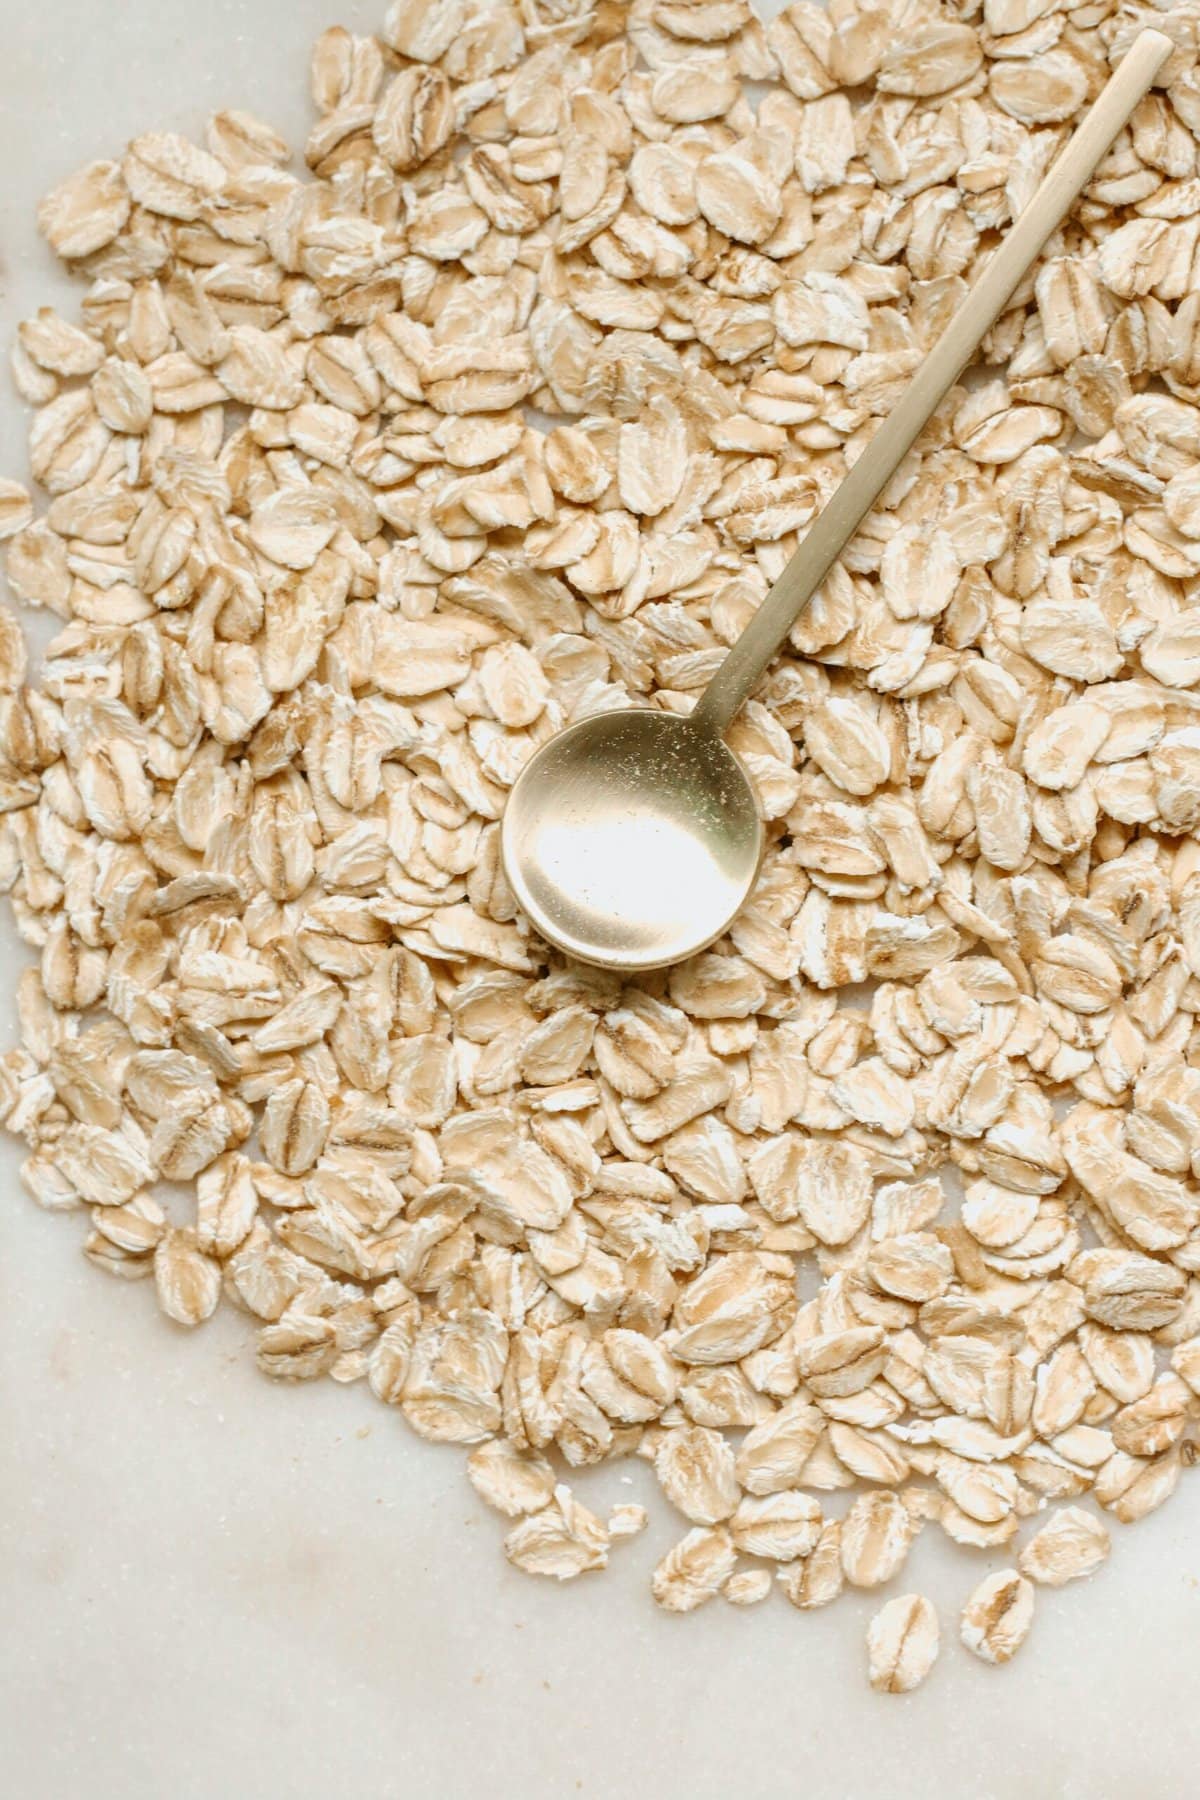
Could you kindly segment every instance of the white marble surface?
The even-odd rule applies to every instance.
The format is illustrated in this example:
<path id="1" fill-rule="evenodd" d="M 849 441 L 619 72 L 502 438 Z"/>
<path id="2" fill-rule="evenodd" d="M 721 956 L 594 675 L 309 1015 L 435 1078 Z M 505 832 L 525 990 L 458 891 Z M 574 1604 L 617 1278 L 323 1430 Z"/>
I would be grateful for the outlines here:
<path id="1" fill-rule="evenodd" d="M 79 1221 L 40 1214 L 19 1190 L 13 1146 L 0 1150 L 0 1742 L 12 1800 L 341 1800 L 458 1800 L 484 1790 L 498 1800 L 623 1796 L 623 1800 L 768 1800 L 800 1794 L 820 1800 L 1152 1800 L 1195 1792 L 1200 1761 L 1200 1476 L 1161 1515 L 1118 1537 L 1112 1564 L 1084 1589 L 1041 1597 L 1031 1641 L 1008 1672 L 985 1670 L 956 1643 L 956 1608 L 976 1578 L 1000 1560 L 951 1551 L 926 1533 L 905 1577 L 942 1607 L 944 1655 L 925 1688 L 907 1699 L 877 1698 L 865 1687 L 863 1636 L 872 1598 L 855 1595 L 822 1614 L 801 1616 L 779 1599 L 743 1616 L 720 1604 L 682 1621 L 658 1615 L 647 1596 L 647 1573 L 671 1534 L 659 1505 L 653 1532 L 616 1552 L 610 1572 L 559 1590 L 514 1574 L 500 1556 L 501 1526 L 465 1485 L 458 1453 L 421 1444 L 362 1390 L 273 1387 L 254 1372 L 241 1322 L 225 1315 L 191 1337 L 159 1319 L 149 1287 L 124 1288 L 78 1256 Z M 150 125 L 196 129 L 212 104 L 244 105 L 302 138 L 307 43 L 332 18 L 366 29 L 383 0 L 125 0 L 0 0 L 5 80 L 0 119 L 0 329 L 6 342 L 20 315 L 65 290 L 33 231 L 34 201 L 49 183 Z M 0 469 L 24 473 L 21 409 L 7 388 L 0 399 Z M 580 1483 L 586 1497 L 649 1497 L 641 1465 Z M 0 945 L 0 992 L 8 993 L 22 954 L 6 921 Z"/>

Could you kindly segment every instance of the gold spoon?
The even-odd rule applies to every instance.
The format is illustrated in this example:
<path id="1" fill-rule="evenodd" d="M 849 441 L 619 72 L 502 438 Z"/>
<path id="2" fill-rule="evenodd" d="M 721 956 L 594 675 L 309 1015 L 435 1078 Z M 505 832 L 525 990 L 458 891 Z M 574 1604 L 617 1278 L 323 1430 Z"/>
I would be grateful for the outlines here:
<path id="1" fill-rule="evenodd" d="M 630 971 L 658 968 L 695 954 L 727 930 L 755 883 L 763 847 L 763 827 L 749 778 L 722 736 L 783 643 L 791 627 L 1002 310 L 1051 233 L 1061 222 L 1173 49 L 1171 39 L 1149 28 L 1141 32 L 897 403 L 820 514 L 687 717 L 641 707 L 600 712 L 558 733 L 531 758 L 511 790 L 502 824 L 502 851 L 507 880 L 540 935 L 583 962 Z"/>

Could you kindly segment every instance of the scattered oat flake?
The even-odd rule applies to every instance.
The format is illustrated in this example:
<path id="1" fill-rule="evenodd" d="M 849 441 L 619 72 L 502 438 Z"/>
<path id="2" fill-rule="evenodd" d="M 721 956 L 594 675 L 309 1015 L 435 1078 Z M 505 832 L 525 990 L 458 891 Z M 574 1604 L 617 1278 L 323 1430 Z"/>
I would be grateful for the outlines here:
<path id="1" fill-rule="evenodd" d="M 998 1665 L 1009 1661 L 1025 1641 L 1032 1622 L 1034 1606 L 1034 1587 L 1016 1569 L 1004 1569 L 986 1577 L 971 1594 L 963 1609 L 960 1632 L 964 1645 L 983 1661 Z"/>
<path id="2" fill-rule="evenodd" d="M 740 1607 L 749 1607 L 759 1604 L 768 1598 L 771 1590 L 772 1578 L 768 1569 L 748 1568 L 734 1572 L 726 1582 L 722 1590 L 723 1597 L 731 1604 Z"/>
<path id="3" fill-rule="evenodd" d="M 617 1540 L 638 1535 L 646 1528 L 649 1522 L 649 1514 L 645 1508 L 635 1503 L 624 1503 L 611 1508 L 607 1522 L 610 1539 Z"/>
<path id="4" fill-rule="evenodd" d="M 737 1554 L 725 1529 L 697 1527 L 676 1544 L 656 1567 L 652 1579 L 652 1592 L 657 1603 L 666 1611 L 683 1613 L 692 1611 L 714 1598 L 736 1568 Z"/>
<path id="5" fill-rule="evenodd" d="M 937 1657 L 939 1648 L 939 1627 L 935 1609 L 924 1596 L 914 1594 L 897 1597 L 887 1602 L 871 1620 L 867 1635 L 870 1685 L 879 1693 L 906 1693 L 920 1685 L 929 1673 Z"/>
<path id="6" fill-rule="evenodd" d="M 5 479 L 0 481 L 0 539 L 11 538 L 30 524 L 33 517 L 32 501 L 26 489 L 17 482 Z"/>
<path id="7" fill-rule="evenodd" d="M 1018 1560 L 1020 1571 L 1031 1580 L 1042 1585 L 1057 1587 L 1091 1574 L 1107 1559 L 1111 1546 L 1109 1533 L 1103 1522 L 1082 1508 L 1072 1506 L 1061 1509 L 1045 1524 L 1023 1549 Z"/>
<path id="8" fill-rule="evenodd" d="M 548 1505 L 526 1517 L 510 1531 L 505 1541 L 505 1552 L 511 1562 L 525 1572 L 552 1577 L 561 1581 L 571 1579 L 585 1572 L 604 1568 L 607 1562 L 609 1538 L 606 1528 L 593 1514 L 572 1496 L 569 1488 L 559 1485 Z"/>

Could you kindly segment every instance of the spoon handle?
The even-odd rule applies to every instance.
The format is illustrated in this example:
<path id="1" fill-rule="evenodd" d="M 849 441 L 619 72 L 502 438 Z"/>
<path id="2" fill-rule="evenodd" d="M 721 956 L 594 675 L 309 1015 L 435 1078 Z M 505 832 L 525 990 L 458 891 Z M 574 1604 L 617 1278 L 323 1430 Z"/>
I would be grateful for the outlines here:
<path id="1" fill-rule="evenodd" d="M 700 730 L 722 736 L 785 639 L 795 621 L 1010 298 L 1051 233 L 1060 224 L 1175 46 L 1165 34 L 1146 28 L 1138 36 L 1002 243 L 990 258 L 951 321 L 920 366 L 906 390 L 819 515 L 710 682 L 690 717 Z"/>

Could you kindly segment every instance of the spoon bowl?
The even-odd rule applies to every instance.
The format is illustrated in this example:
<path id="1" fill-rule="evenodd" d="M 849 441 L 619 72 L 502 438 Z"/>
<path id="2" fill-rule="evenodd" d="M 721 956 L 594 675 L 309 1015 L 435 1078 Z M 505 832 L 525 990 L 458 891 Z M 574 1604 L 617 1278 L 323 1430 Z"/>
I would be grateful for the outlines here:
<path id="1" fill-rule="evenodd" d="M 757 876 L 763 845 L 763 823 L 745 769 L 721 738 L 698 730 L 687 718 L 647 709 L 622 709 L 595 714 L 550 739 L 526 765 L 510 793 L 502 822 L 501 845 L 506 876 L 520 905 L 541 935 L 585 963 L 631 971 L 657 968 L 692 956 L 722 935 L 744 903 Z"/>

